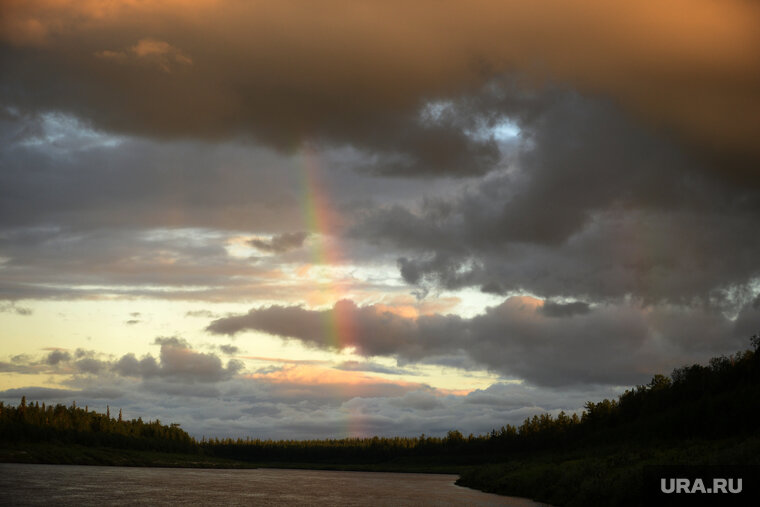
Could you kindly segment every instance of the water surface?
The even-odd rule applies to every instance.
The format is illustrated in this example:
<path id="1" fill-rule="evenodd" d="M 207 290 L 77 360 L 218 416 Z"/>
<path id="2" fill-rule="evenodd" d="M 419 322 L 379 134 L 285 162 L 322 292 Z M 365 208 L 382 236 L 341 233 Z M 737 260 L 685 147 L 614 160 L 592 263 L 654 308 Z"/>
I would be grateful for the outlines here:
<path id="1" fill-rule="evenodd" d="M 489 494 L 454 485 L 457 475 L 270 469 L 255 469 L 239 470 L 82 466 L 64 465 L 0 464 L 0 505 L 52 505 L 71 506 L 94 505 L 237 505 L 271 506 L 278 505 L 345 506 L 387 505 L 391 506 L 450 505 L 533 507 L 540 505 L 529 500 Z"/>

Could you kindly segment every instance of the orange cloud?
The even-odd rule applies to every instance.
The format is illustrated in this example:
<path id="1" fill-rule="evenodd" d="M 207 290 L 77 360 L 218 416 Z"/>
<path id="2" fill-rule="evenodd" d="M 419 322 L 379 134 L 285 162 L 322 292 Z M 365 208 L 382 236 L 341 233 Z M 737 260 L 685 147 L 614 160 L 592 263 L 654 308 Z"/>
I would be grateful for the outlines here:
<path id="1" fill-rule="evenodd" d="M 425 384 L 396 380 L 389 380 L 355 371 L 336 370 L 311 364 L 296 364 L 272 372 L 252 374 L 246 377 L 280 386 L 291 394 L 309 392 L 335 395 L 352 397 L 357 396 L 367 397 L 382 396 L 399 396 L 412 391 L 425 391 L 437 396 L 464 396 L 473 391 L 468 389 L 458 390 L 432 388 Z"/>
<path id="2" fill-rule="evenodd" d="M 330 135 L 352 137 L 360 124 L 375 124 L 370 118 L 384 119 L 392 110 L 406 115 L 423 101 L 474 91 L 496 74 L 515 71 L 533 81 L 565 82 L 585 92 L 610 96 L 643 119 L 667 126 L 688 139 L 719 149 L 760 157 L 756 134 L 760 129 L 760 3 L 741 0 L 669 0 L 665 2 L 611 2 L 607 0 L 470 1 L 296 2 L 185 1 L 5 0 L 0 21 L 0 37 L 14 46 L 33 46 L 44 49 L 60 70 L 100 89 L 112 89 L 113 95 L 103 94 L 102 103 L 84 105 L 81 111 L 103 111 L 97 121 L 122 130 L 159 132 L 163 134 L 217 136 L 242 127 L 274 145 L 287 146 L 328 126 Z M 104 59 L 115 56 L 127 41 L 141 41 L 130 48 L 135 55 L 168 58 L 172 64 L 194 64 L 193 79 L 162 83 L 146 94 L 141 79 L 101 68 Z M 101 55 L 89 63 L 82 55 Z"/>
<path id="3" fill-rule="evenodd" d="M 422 384 L 400 381 L 392 381 L 360 372 L 339 370 L 312 365 L 302 364 L 296 364 L 273 372 L 252 374 L 248 377 L 255 379 L 260 379 L 275 383 L 301 384 L 312 385 L 341 385 L 352 386 L 376 384 L 391 384 L 406 387 L 421 387 Z"/>
<path id="4" fill-rule="evenodd" d="M 406 318 L 416 318 L 422 315 L 444 314 L 452 311 L 462 300 L 457 297 L 444 297 L 428 300 L 417 300 L 415 297 L 408 294 L 401 294 L 388 298 L 381 303 L 377 303 L 373 305 L 378 313 L 384 313 L 386 312 Z"/>
<path id="5" fill-rule="evenodd" d="M 192 59 L 176 48 L 164 41 L 150 38 L 145 38 L 140 40 L 126 52 L 106 50 L 96 52 L 95 56 L 99 58 L 119 62 L 123 62 L 127 61 L 131 58 L 135 58 L 155 64 L 165 72 L 171 72 L 172 68 L 178 65 L 190 65 L 193 63 Z"/>

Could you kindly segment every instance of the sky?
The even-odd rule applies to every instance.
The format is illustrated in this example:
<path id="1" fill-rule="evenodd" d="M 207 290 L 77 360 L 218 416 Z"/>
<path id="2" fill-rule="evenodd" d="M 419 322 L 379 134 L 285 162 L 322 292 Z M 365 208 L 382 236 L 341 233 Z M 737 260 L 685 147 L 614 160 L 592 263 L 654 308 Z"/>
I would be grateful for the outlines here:
<path id="1" fill-rule="evenodd" d="M 580 412 L 585 402 L 608 398 L 674 368 L 743 350 L 760 325 L 760 3 L 748 0 L 687 0 L 612 2 L 605 0 L 401 1 L 83 0 L 3 0 L 0 9 L 0 401 L 16 404 L 19 398 L 123 411 L 125 417 L 178 423 L 195 437 L 322 438 L 488 432 L 537 413 Z"/>

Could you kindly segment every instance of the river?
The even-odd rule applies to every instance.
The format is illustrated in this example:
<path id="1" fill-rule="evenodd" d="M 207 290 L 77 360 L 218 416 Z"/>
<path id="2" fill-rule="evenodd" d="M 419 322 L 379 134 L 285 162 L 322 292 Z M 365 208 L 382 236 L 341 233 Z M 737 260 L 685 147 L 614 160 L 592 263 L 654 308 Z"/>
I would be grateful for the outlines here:
<path id="1" fill-rule="evenodd" d="M 424 505 L 533 507 L 541 505 L 526 499 L 493 495 L 454 485 L 457 475 L 274 469 L 199 469 L 83 466 L 66 465 L 0 464 L 0 505 L 50 505 L 61 506 L 110 505 L 246 505 L 263 506 L 288 505 L 333 506 L 419 506 Z"/>

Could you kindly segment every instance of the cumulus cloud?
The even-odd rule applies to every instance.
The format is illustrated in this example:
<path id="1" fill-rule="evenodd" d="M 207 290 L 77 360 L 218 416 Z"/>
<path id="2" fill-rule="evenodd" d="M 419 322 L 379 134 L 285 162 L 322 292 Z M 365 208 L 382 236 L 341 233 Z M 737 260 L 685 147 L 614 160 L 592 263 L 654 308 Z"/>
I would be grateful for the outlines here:
<path id="1" fill-rule="evenodd" d="M 46 358 L 46 363 L 50 365 L 56 365 L 63 361 L 68 361 L 71 359 L 71 355 L 67 351 L 59 349 L 55 349 L 48 354 Z"/>
<path id="2" fill-rule="evenodd" d="M 230 360 L 225 367 L 220 358 L 213 353 L 203 353 L 193 350 L 186 340 L 176 337 L 159 337 L 154 340 L 154 344 L 161 346 L 158 361 L 153 356 L 148 355 L 138 360 L 134 354 L 125 354 L 112 365 L 112 370 L 120 375 L 150 379 L 156 377 L 172 381 L 212 383 L 231 378 L 242 369 L 242 363 L 235 360 Z"/>

